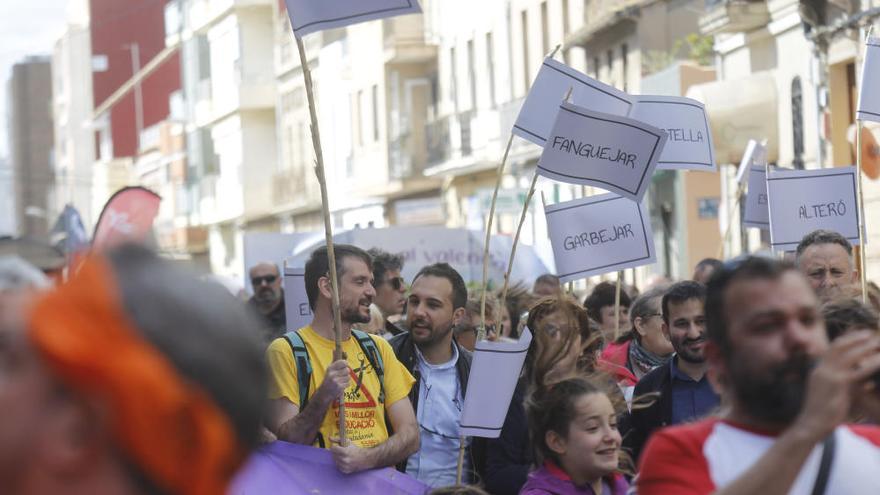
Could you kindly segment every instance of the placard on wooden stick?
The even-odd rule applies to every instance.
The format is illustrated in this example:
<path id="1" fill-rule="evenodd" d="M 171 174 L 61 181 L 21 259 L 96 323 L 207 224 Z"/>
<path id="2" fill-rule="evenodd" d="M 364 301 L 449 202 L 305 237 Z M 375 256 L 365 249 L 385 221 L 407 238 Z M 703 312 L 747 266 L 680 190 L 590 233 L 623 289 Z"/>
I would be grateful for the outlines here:
<path id="1" fill-rule="evenodd" d="M 629 95 L 617 89 L 596 80 L 551 58 L 546 58 L 543 63 L 524 102 L 512 131 L 516 135 L 540 146 L 544 146 L 556 120 L 560 102 L 569 89 L 572 89 L 571 101 L 595 111 L 626 117 L 632 105 Z"/>
<path id="2" fill-rule="evenodd" d="M 845 237 L 854 245 L 859 245 L 859 222 L 855 167 L 839 167 L 841 168 L 810 170 L 771 170 L 767 179 L 771 241 L 771 246 L 776 250 L 793 251 L 805 235 L 817 229 L 824 229 L 837 232 Z"/>
<path id="3" fill-rule="evenodd" d="M 649 264 L 656 262 L 656 254 L 649 214 L 645 205 L 614 194 L 604 194 L 546 206 L 545 211 L 549 234 L 559 277 L 564 282 Z"/>
<path id="4" fill-rule="evenodd" d="M 710 128 L 704 105 L 697 101 L 686 97 L 664 96 L 633 96 L 634 103 L 628 116 L 634 119 L 667 131 L 668 139 L 658 162 L 657 169 L 675 169 L 713 171 L 717 169 L 714 156 L 714 150 Z"/>
<path id="5" fill-rule="evenodd" d="M 367 21 L 407 14 L 420 13 L 421 9 L 417 0 L 285 0 L 287 10 L 291 18 L 291 25 L 296 36 L 301 37 L 314 32 L 341 27 Z"/>
<path id="6" fill-rule="evenodd" d="M 286 331 L 295 331 L 310 324 L 313 317 L 305 287 L 305 269 L 289 267 L 285 266 L 283 283 L 285 303 L 286 327 Z"/>
<path id="7" fill-rule="evenodd" d="M 619 194 L 635 201 L 641 201 L 647 189 L 667 139 L 666 132 L 653 126 L 625 117 L 596 112 L 568 103 L 562 103 L 548 140 L 537 166 L 538 174 L 562 182 L 595 186 Z"/>
<path id="8" fill-rule="evenodd" d="M 872 37 L 867 40 L 865 55 L 860 86 L 857 119 L 880 122 L 880 87 L 880 38 Z"/>

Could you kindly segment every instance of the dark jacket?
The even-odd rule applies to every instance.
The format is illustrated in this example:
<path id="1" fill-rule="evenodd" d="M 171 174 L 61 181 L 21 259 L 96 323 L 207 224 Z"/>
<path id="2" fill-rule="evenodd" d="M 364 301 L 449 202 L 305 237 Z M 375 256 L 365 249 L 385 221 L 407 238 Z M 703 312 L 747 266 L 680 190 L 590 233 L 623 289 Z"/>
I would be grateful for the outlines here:
<path id="1" fill-rule="evenodd" d="M 413 410 L 417 412 L 421 377 L 417 365 L 418 361 L 415 344 L 408 331 L 394 336 L 389 342 L 397 358 L 415 378 L 415 382 L 410 392 L 409 397 Z M 461 389 L 462 397 L 466 396 L 467 386 L 472 359 L 471 352 L 463 348 L 453 338 L 453 343 L 458 351 L 458 359 L 456 363 L 456 369 Z M 403 472 L 406 466 L 406 460 L 396 467 Z"/>
<path id="2" fill-rule="evenodd" d="M 527 391 L 526 379 L 521 378 L 517 384 L 499 437 L 494 439 L 475 439 L 475 450 L 479 444 L 485 445 L 485 467 L 480 466 L 480 460 L 481 456 L 477 456 L 478 468 L 482 473 L 485 490 L 494 495 L 516 495 L 526 482 L 530 470 L 533 464 L 533 455 L 529 439 L 528 423 L 524 404 Z"/>
<path id="3" fill-rule="evenodd" d="M 642 449 L 650 436 L 655 430 L 670 425 L 672 421 L 672 383 L 671 368 L 668 364 L 656 368 L 641 378 L 635 387 L 633 405 L 630 418 L 630 428 L 623 441 L 623 447 L 629 451 L 634 462 L 637 462 Z M 639 401 L 645 401 L 642 405 Z M 648 404 L 645 408 L 644 404 Z"/>
<path id="4" fill-rule="evenodd" d="M 280 302 L 273 311 L 268 314 L 264 314 L 260 312 L 253 296 L 248 302 L 248 305 L 257 317 L 260 324 L 261 337 L 267 345 L 276 339 L 284 335 L 288 330 L 286 327 L 286 310 L 283 290 L 282 292 Z"/>

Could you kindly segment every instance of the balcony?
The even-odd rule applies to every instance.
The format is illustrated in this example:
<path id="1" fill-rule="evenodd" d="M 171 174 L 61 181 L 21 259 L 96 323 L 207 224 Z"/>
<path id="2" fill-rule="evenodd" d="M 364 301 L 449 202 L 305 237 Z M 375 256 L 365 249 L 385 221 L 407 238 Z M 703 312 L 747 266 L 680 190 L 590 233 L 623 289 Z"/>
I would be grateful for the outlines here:
<path id="1" fill-rule="evenodd" d="M 382 20 L 385 56 L 386 63 L 399 64 L 412 64 L 429 62 L 437 58 L 437 46 L 428 42 L 429 33 L 426 32 L 424 15 L 407 15 Z"/>
<path id="2" fill-rule="evenodd" d="M 271 76 L 242 79 L 240 75 L 240 71 L 236 71 L 235 87 L 224 86 L 218 89 L 213 86 L 210 80 L 203 80 L 198 85 L 195 115 L 195 122 L 198 127 L 206 127 L 227 116 L 239 111 L 273 109 L 275 105 L 276 93 L 276 82 Z"/>
<path id="3" fill-rule="evenodd" d="M 427 155 L 427 166 L 430 167 L 442 164 L 450 159 L 452 150 L 450 136 L 451 119 L 447 116 L 426 125 Z"/>
<path id="4" fill-rule="evenodd" d="M 737 0 L 706 0 L 706 13 L 699 20 L 700 29 L 703 34 L 714 35 L 725 33 L 729 34 L 743 32 L 748 32 L 762 27 L 771 22 L 767 2 L 761 1 Z"/>
<path id="5" fill-rule="evenodd" d="M 273 0 L 195 0 L 190 2 L 189 19 L 189 30 L 193 32 L 200 32 L 207 29 L 225 16 L 234 9 L 261 8 L 272 8 Z"/>
<path id="6" fill-rule="evenodd" d="M 307 203 L 309 199 L 308 194 L 307 182 L 301 169 L 293 168 L 276 172 L 272 178 L 272 203 L 275 205 L 294 205 Z"/>

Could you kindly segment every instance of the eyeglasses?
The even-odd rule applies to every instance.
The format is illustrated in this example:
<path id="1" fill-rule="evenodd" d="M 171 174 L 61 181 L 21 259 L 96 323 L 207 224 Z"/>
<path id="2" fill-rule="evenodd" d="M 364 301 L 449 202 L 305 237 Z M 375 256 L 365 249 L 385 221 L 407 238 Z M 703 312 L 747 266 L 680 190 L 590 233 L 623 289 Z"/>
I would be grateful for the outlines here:
<path id="1" fill-rule="evenodd" d="M 251 278 L 252 285 L 255 287 L 261 286 L 263 282 L 270 285 L 274 283 L 277 279 L 277 275 L 267 275 L 260 277 L 255 277 Z"/>
<path id="2" fill-rule="evenodd" d="M 392 287 L 393 290 L 398 291 L 405 287 L 405 280 L 401 277 L 392 278 L 387 280 L 388 284 Z"/>

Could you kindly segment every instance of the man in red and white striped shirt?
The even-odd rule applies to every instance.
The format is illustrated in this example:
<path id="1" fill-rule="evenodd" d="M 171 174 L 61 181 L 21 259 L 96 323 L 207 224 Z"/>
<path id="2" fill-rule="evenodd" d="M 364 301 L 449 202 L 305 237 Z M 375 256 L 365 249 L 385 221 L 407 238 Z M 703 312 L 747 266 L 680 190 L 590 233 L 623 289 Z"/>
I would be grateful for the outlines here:
<path id="1" fill-rule="evenodd" d="M 705 350 L 713 374 L 722 389 L 724 411 L 720 417 L 663 430 L 653 435 L 644 452 L 637 486 L 639 495 L 772 494 L 808 495 L 815 493 L 856 495 L 880 493 L 880 431 L 877 427 L 844 425 L 853 404 L 862 395 L 880 394 L 870 377 L 880 372 L 880 338 L 873 332 L 852 333 L 829 345 L 816 297 L 805 278 L 791 265 L 772 259 L 753 257 L 731 261 L 710 279 L 705 310 L 709 340 Z M 825 463 L 830 469 L 819 469 Z"/>

